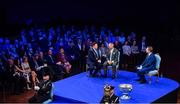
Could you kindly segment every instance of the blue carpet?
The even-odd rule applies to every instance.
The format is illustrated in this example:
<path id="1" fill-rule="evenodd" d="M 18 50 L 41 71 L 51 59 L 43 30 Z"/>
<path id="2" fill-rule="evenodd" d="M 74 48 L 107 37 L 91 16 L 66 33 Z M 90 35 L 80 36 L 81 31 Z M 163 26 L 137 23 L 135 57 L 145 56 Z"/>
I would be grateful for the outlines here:
<path id="1" fill-rule="evenodd" d="M 153 77 L 152 84 L 140 84 L 133 80 L 137 78 L 136 73 L 124 71 L 119 71 L 118 73 L 118 77 L 114 80 L 110 78 L 100 78 L 102 77 L 97 78 L 87 77 L 85 72 L 56 82 L 54 83 L 55 87 L 54 91 L 55 99 L 53 103 L 59 102 L 64 103 L 78 103 L 82 102 L 89 103 L 99 103 L 103 95 L 103 88 L 105 84 L 110 84 L 114 86 L 115 86 L 115 92 L 117 96 L 121 96 L 122 94 L 119 89 L 119 84 L 125 83 L 132 84 L 133 86 L 133 90 L 130 94 L 132 98 L 131 99 L 127 101 L 121 100 L 122 103 L 151 103 L 163 96 L 173 91 L 179 87 L 179 85 L 177 82 L 167 78 L 159 78 L 159 82 L 155 82 L 155 77 Z"/>

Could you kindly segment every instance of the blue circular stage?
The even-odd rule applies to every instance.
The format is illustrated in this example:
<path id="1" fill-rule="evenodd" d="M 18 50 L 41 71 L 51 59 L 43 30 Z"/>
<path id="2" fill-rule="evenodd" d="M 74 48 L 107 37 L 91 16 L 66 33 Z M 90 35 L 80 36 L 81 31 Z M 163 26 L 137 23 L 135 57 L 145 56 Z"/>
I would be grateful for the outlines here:
<path id="1" fill-rule="evenodd" d="M 87 77 L 85 72 L 56 82 L 54 83 L 55 87 L 54 92 L 55 98 L 53 102 L 56 103 L 56 102 L 63 103 L 99 103 L 101 99 L 103 96 L 103 88 L 105 84 L 110 84 L 114 86 L 115 86 L 115 94 L 119 96 L 123 95 L 122 94 L 119 89 L 119 84 L 126 83 L 132 84 L 133 85 L 133 89 L 131 93 L 130 92 L 131 98 L 131 99 L 126 101 L 124 100 L 119 101 L 122 103 L 146 103 L 161 102 L 165 101 L 170 102 L 176 102 L 177 92 L 179 85 L 180 84 L 175 81 L 167 78 L 159 78 L 159 82 L 155 82 L 155 77 L 157 76 L 152 77 L 152 83 L 150 84 L 140 84 L 134 80 L 137 76 L 136 77 L 136 73 L 124 71 L 118 71 L 118 75 L 116 79 L 98 77 L 94 78 L 91 77 Z"/>

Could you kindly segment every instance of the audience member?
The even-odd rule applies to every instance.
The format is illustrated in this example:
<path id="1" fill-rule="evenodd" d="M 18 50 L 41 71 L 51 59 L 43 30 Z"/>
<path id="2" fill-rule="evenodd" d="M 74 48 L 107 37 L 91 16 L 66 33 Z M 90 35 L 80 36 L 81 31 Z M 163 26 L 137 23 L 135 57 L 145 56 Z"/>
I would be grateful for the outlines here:
<path id="1" fill-rule="evenodd" d="M 127 68 L 128 66 L 129 63 L 130 65 L 130 61 L 131 49 L 129 44 L 128 41 L 126 41 L 122 48 L 123 50 L 123 67 Z"/>

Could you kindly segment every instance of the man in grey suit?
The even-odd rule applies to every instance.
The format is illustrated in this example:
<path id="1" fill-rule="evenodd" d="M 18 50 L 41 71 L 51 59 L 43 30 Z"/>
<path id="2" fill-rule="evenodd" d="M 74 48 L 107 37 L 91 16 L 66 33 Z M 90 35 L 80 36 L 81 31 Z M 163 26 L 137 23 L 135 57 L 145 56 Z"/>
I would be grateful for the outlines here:
<path id="1" fill-rule="evenodd" d="M 104 77 L 107 77 L 107 66 L 112 66 L 112 70 L 113 74 L 112 72 L 112 77 L 114 80 L 115 77 L 117 65 L 119 64 L 119 56 L 120 58 L 119 54 L 118 56 L 119 52 L 115 47 L 114 49 L 114 44 L 113 43 L 109 43 L 108 45 L 109 51 L 107 55 L 106 60 L 103 65 L 104 67 Z"/>

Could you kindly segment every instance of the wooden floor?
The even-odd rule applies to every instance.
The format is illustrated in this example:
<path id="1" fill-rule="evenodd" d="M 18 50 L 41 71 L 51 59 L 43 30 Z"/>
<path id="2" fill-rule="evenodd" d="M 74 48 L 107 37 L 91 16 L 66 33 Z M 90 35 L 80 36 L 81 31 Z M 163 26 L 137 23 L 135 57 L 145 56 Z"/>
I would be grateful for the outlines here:
<path id="1" fill-rule="evenodd" d="M 0 99 L 0 103 L 28 103 L 28 99 L 32 97 L 33 96 L 35 92 L 32 90 L 28 91 L 27 91 L 19 95 L 13 95 L 5 96 L 4 99 L 1 93 Z M 179 90 L 178 97 L 178 103 L 180 103 L 180 92 Z"/>
<path id="2" fill-rule="evenodd" d="M 0 102 L 3 103 L 28 103 L 28 99 L 30 99 L 34 94 L 35 93 L 34 90 L 28 90 L 30 91 L 25 91 L 25 92 L 19 95 L 11 95 L 13 94 L 9 95 L 6 94 L 6 96 L 1 95 L 3 94 L 1 91 Z"/>

